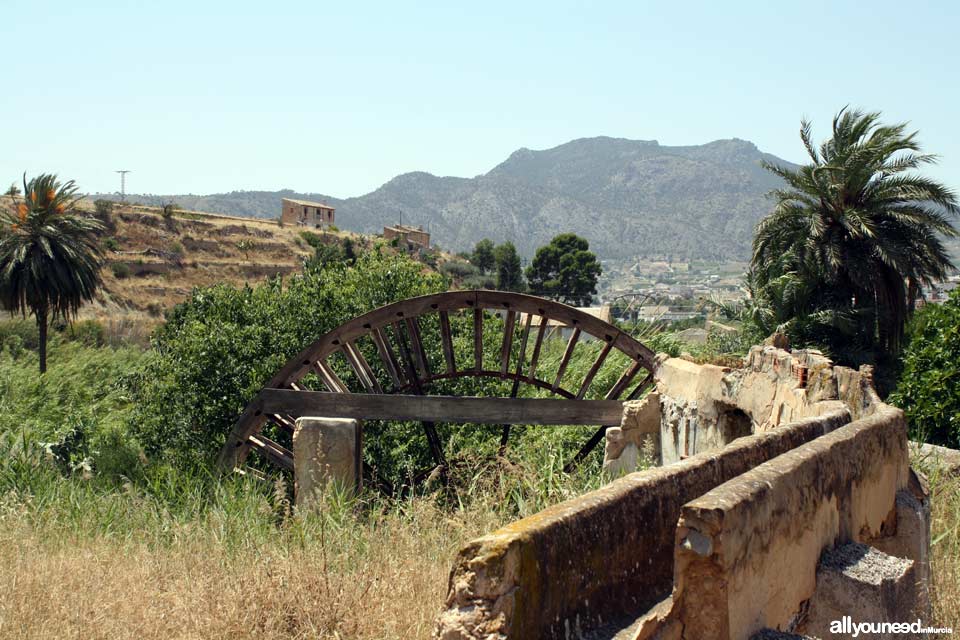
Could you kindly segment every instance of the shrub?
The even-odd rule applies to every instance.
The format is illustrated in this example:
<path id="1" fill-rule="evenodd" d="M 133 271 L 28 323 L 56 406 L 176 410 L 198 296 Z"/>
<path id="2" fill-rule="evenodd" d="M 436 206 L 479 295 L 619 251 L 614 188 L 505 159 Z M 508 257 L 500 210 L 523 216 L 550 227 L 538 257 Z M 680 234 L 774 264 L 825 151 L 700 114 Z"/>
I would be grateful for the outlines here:
<path id="1" fill-rule="evenodd" d="M 18 359 L 24 352 L 23 339 L 18 335 L 8 335 L 3 341 L 3 346 L 9 354 L 14 360 Z"/>
<path id="2" fill-rule="evenodd" d="M 94 202 L 94 216 L 103 223 L 106 230 L 113 232 L 116 228 L 116 224 L 113 213 L 114 205 L 113 201 L 99 199 Z"/>
<path id="3" fill-rule="evenodd" d="M 22 318 L 15 318 L 0 322 L 0 343 L 5 344 L 10 344 L 12 337 L 18 345 L 29 350 L 36 350 L 39 344 L 39 332 L 35 321 Z"/>
<path id="4" fill-rule="evenodd" d="M 103 467 L 128 476 L 135 471 L 133 463 L 121 470 L 119 460 L 122 450 L 135 451 L 135 446 L 122 428 L 127 419 L 130 403 L 126 377 L 145 356 L 140 349 L 126 347 L 110 348 L 87 346 L 79 341 L 55 340 L 50 343 L 53 364 L 42 378 L 36 376 L 36 353 L 28 353 L 18 361 L 5 354 L 0 355 L 0 441 L 0 459 L 4 458 L 3 443 L 9 438 L 22 443 L 45 444 L 46 456 L 58 457 L 64 471 L 97 470 L 101 456 L 111 458 Z M 22 487 L 29 488 L 34 480 L 29 477 L 23 479 Z M 6 480 L 0 460 L 0 485 Z"/>
<path id="5" fill-rule="evenodd" d="M 98 320 L 89 319 L 87 320 L 80 320 L 67 325 L 63 332 L 65 338 L 72 340 L 91 347 L 100 346 L 104 346 L 106 339 L 106 333 L 102 324 Z"/>
<path id="6" fill-rule="evenodd" d="M 224 284 L 194 291 L 189 300 L 173 309 L 154 337 L 157 356 L 145 367 L 136 395 L 136 408 L 129 424 L 150 455 L 163 456 L 181 463 L 210 465 L 232 425 L 249 400 L 286 361 L 319 336 L 352 317 L 396 300 L 444 290 L 444 281 L 437 275 L 423 275 L 421 265 L 403 257 L 385 257 L 369 252 L 359 257 L 355 266 L 329 264 L 283 281 L 276 279 L 255 287 L 235 288 Z"/>
<path id="7" fill-rule="evenodd" d="M 472 264 L 466 261 L 452 260 L 441 265 L 440 270 L 441 273 L 450 277 L 458 279 L 462 279 L 479 274 L 479 270 Z"/>
<path id="8" fill-rule="evenodd" d="M 476 274 L 466 277 L 463 281 L 462 286 L 466 289 L 496 289 L 496 281 L 493 276 L 487 275 Z"/>
<path id="9" fill-rule="evenodd" d="M 298 236 L 310 246 L 316 248 L 324 244 L 321 236 L 315 233 L 310 231 L 303 230 L 299 232 Z"/>
<path id="10" fill-rule="evenodd" d="M 125 263 L 121 262 L 112 262 L 110 265 L 111 270 L 115 278 L 120 279 L 124 279 L 130 276 L 132 272 L 131 268 Z"/>
<path id="11" fill-rule="evenodd" d="M 956 448 L 960 447 L 960 339 L 960 290 L 955 290 L 944 304 L 928 304 L 916 313 L 908 328 L 908 342 L 902 357 L 903 368 L 895 391 L 887 400 L 903 409 L 908 419 L 912 438 Z"/>
<path id="12" fill-rule="evenodd" d="M 115 237 L 107 237 L 103 242 L 104 248 L 110 251 L 119 251 L 119 244 Z"/>

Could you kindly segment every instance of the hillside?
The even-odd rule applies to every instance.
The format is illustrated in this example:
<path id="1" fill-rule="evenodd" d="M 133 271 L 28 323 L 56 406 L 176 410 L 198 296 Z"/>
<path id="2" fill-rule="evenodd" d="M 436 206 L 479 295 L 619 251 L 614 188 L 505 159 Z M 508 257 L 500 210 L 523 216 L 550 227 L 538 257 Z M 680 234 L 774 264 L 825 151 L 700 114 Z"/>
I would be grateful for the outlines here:
<path id="1" fill-rule="evenodd" d="M 160 207 L 116 204 L 106 222 L 106 229 L 102 237 L 106 260 L 103 272 L 104 285 L 94 302 L 83 306 L 80 316 L 123 324 L 129 321 L 146 328 L 162 319 L 164 312 L 187 298 L 193 288 L 225 283 L 237 286 L 257 283 L 277 275 L 283 276 L 302 271 L 304 261 L 314 255 L 314 250 L 302 235 L 303 228 L 278 225 L 274 220 L 228 216 L 197 211 L 177 210 L 170 216 L 164 216 Z M 317 231 L 313 240 L 329 244 L 341 244 L 347 238 L 351 239 L 357 252 L 371 248 L 379 242 L 372 236 L 342 231 Z M 443 261 L 451 257 L 437 251 L 422 255 L 413 252 L 414 259 Z M 89 199 L 80 203 L 80 209 L 93 214 L 94 206 Z M 388 243 L 380 242 L 381 250 L 388 253 L 399 250 Z M 11 200 L 6 197 L 0 197 L 0 206 L 10 206 Z"/>
<path id="2" fill-rule="evenodd" d="M 149 205 L 175 202 L 187 208 L 272 218 L 279 214 L 279 199 L 285 196 L 325 201 L 337 208 L 337 224 L 342 228 L 368 233 L 381 231 L 384 222 L 395 222 L 401 210 L 405 221 L 429 228 L 436 243 L 450 250 L 465 250 L 485 236 L 497 241 L 510 240 L 527 256 L 557 233 L 570 230 L 586 237 L 603 258 L 617 258 L 669 256 L 675 259 L 743 259 L 748 255 L 753 226 L 771 207 L 767 195 L 780 181 L 760 167 L 761 160 L 790 165 L 742 140 L 720 140 L 699 146 L 673 147 L 645 141 L 601 137 L 580 139 L 546 150 L 520 149 L 488 173 L 472 178 L 440 177 L 421 172 L 401 174 L 367 195 L 342 200 L 318 193 L 243 191 L 212 195 L 130 196 Z"/>

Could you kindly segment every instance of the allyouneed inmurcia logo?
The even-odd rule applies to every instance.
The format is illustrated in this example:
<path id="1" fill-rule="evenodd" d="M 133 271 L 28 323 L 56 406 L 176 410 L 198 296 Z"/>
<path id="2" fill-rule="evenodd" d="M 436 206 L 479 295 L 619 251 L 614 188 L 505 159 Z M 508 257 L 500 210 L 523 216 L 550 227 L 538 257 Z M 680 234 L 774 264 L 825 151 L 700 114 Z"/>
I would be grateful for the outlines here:
<path id="1" fill-rule="evenodd" d="M 845 616 L 840 620 L 831 621 L 829 632 L 833 634 L 846 634 L 856 638 L 862 634 L 868 636 L 874 634 L 915 634 L 952 635 L 952 628 L 944 627 L 934 627 L 926 626 L 919 618 L 914 622 L 853 622 L 851 616 Z"/>

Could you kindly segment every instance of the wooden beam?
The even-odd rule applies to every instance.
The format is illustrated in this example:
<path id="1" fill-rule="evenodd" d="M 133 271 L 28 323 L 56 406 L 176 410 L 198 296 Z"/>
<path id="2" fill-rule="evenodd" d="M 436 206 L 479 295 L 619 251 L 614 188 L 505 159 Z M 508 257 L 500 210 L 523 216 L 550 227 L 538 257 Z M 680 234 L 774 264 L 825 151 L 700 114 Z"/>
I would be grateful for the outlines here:
<path id="1" fill-rule="evenodd" d="M 348 388 L 344 382 L 337 375 L 329 364 L 324 361 L 318 361 L 313 365 L 313 370 L 330 392 L 343 393 L 348 392 Z"/>
<path id="2" fill-rule="evenodd" d="M 579 464 L 596 446 L 604 438 L 607 426 L 601 426 L 590 438 L 572 459 L 564 466 L 563 470 L 568 473 L 575 469 Z"/>
<path id="3" fill-rule="evenodd" d="M 516 371 L 511 389 L 510 398 L 516 398 L 518 394 L 522 371 L 524 364 L 526 351 L 532 319 L 532 314 L 527 314 L 522 335 L 521 342 Z M 499 453 L 502 457 L 505 453 L 511 429 L 511 425 L 507 423 L 502 425 L 501 437 L 499 447 Z"/>
<path id="4" fill-rule="evenodd" d="M 549 319 L 545 316 L 541 316 L 537 336 L 535 342 L 534 349 L 531 357 L 531 361 L 528 375 L 527 377 L 532 380 L 536 378 L 536 371 L 541 350 L 544 338 L 546 334 L 547 326 L 549 323 Z"/>
<path id="5" fill-rule="evenodd" d="M 501 363 L 500 370 L 502 374 L 506 374 L 509 368 L 516 317 L 516 312 L 509 309 L 504 322 L 504 328 L 500 359 Z"/>
<path id="6" fill-rule="evenodd" d="M 613 347 L 613 342 L 609 341 L 605 345 L 598 357 L 586 375 L 577 394 L 577 399 L 582 399 L 585 395 L 590 385 Z"/>
<path id="7" fill-rule="evenodd" d="M 344 353 L 351 367 L 365 389 L 370 393 L 384 393 L 384 392 L 372 369 L 360 350 L 351 342 L 344 342 Z"/>
<path id="8" fill-rule="evenodd" d="M 404 364 L 411 382 L 412 389 L 417 396 L 423 396 L 421 380 L 418 376 L 410 351 L 403 336 L 399 323 L 395 323 L 394 328 L 400 348 Z M 434 461 L 441 466 L 446 464 L 443 448 L 437 431 L 434 422 L 425 419 L 422 423 Z M 383 397 L 397 397 L 395 396 L 379 396 Z"/>
<path id="9" fill-rule="evenodd" d="M 653 384 L 653 373 L 649 373 L 639 385 L 631 392 L 627 398 L 627 400 L 634 400 L 638 398 L 643 391 Z"/>
<path id="10" fill-rule="evenodd" d="M 452 374 L 456 372 L 456 364 L 448 312 L 442 309 L 439 313 L 442 346 L 446 365 L 446 369 L 448 373 Z"/>
<path id="11" fill-rule="evenodd" d="M 300 392 L 278 389 L 264 389 L 258 397 L 264 413 L 288 413 L 299 416 L 308 415 L 374 420 L 414 420 L 434 422 L 467 422 L 487 424 L 531 424 L 554 425 L 587 424 L 620 425 L 622 403 L 614 400 L 576 400 L 529 398 L 504 398 L 357 394 L 336 394 L 324 392 Z"/>
<path id="12" fill-rule="evenodd" d="M 564 467 L 564 472 L 570 472 L 597 446 L 604 437 L 607 426 L 601 426 L 582 447 L 578 452 Z M 607 395 L 608 399 L 613 395 L 617 396 L 621 395 L 624 389 L 628 387 L 630 382 L 642 366 L 637 362 L 626 371 L 618 382 Z M 653 384 L 653 374 L 651 371 L 629 396 L 627 400 L 633 400 L 646 388 Z"/>
<path id="13" fill-rule="evenodd" d="M 270 461 L 279 466 L 289 471 L 293 471 L 294 467 L 293 459 L 293 455 L 290 451 L 260 434 L 255 435 L 251 435 L 248 440 L 252 447 Z M 302 393 L 292 391 L 289 393 Z"/>
<path id="14" fill-rule="evenodd" d="M 295 432 L 295 423 L 285 416 L 277 414 L 271 414 L 266 417 L 272 422 L 283 429 L 291 433 Z"/>
<path id="15" fill-rule="evenodd" d="M 483 312 L 481 308 L 475 308 L 473 317 L 474 321 L 474 349 L 475 371 L 479 371 L 483 370 Z"/>
<path id="16" fill-rule="evenodd" d="M 413 354 L 420 372 L 420 377 L 425 378 L 430 377 L 431 373 L 427 356 L 423 346 L 418 319 L 415 317 L 411 318 L 403 318 L 411 341 Z"/>
<path id="17" fill-rule="evenodd" d="M 616 399 L 620 396 L 642 367 L 641 362 L 635 361 L 622 375 L 606 395 L 604 399 Z"/>
<path id="18" fill-rule="evenodd" d="M 378 328 L 369 333 L 376 347 L 382 363 L 395 388 L 398 389 L 404 385 L 400 375 L 401 368 L 394 352 L 384 333 L 383 328 Z"/>
<path id="19" fill-rule="evenodd" d="M 572 356 L 580 337 L 581 331 L 580 327 L 575 327 L 572 333 L 567 345 L 561 361 L 558 370 L 552 389 L 555 390 L 560 387 L 563 376 Z"/>
<path id="20" fill-rule="evenodd" d="M 525 319 L 517 365 L 516 368 L 514 381 L 511 392 L 511 397 L 516 397 L 518 392 L 526 357 L 526 353 L 529 336 L 532 323 L 532 314 L 527 314 Z"/>

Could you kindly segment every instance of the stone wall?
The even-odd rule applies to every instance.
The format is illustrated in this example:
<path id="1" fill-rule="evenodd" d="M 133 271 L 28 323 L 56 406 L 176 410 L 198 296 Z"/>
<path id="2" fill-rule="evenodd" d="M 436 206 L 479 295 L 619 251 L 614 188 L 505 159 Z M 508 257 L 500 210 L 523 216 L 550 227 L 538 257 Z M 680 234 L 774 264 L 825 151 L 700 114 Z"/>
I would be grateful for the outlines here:
<path id="1" fill-rule="evenodd" d="M 685 503 L 764 462 L 850 422 L 846 409 L 830 415 L 801 421 L 785 427 L 739 439 L 723 450 L 696 455 L 679 463 L 626 476 L 598 490 L 547 509 L 472 542 L 461 549 L 450 577 L 446 608 L 438 623 L 437 637 L 445 640 L 484 638 L 560 638 L 604 624 L 626 624 L 670 594 L 673 586 L 673 552 L 676 524 Z"/>
<path id="2" fill-rule="evenodd" d="M 662 359 L 655 375 L 656 392 L 626 405 L 621 428 L 608 430 L 604 465 L 610 477 L 637 469 L 628 443 L 639 443 L 645 437 L 651 437 L 655 443 L 660 464 L 669 464 L 696 454 L 722 448 L 737 438 L 774 428 L 806 417 L 825 415 L 846 407 L 856 419 L 868 412 L 879 401 L 869 389 L 869 372 L 835 367 L 818 351 L 800 351 L 791 353 L 771 347 L 753 347 L 741 369 L 698 364 L 677 358 Z M 625 450 L 627 458 L 621 462 L 617 460 Z"/>
<path id="3" fill-rule="evenodd" d="M 900 411 L 886 406 L 882 411 L 808 443 L 755 468 L 684 505 L 677 530 L 674 602 L 687 638 L 746 638 L 765 628 L 793 630 L 801 626 L 802 605 L 813 597 L 816 585 L 818 561 L 824 551 L 848 542 L 864 542 L 889 536 L 895 526 L 896 493 L 908 487 L 909 460 L 904 419 Z"/>
<path id="4" fill-rule="evenodd" d="M 920 563 L 923 546 L 895 540 L 897 531 L 922 531 L 922 490 L 911 503 L 904 494 L 910 480 L 903 413 L 881 403 L 872 389 L 870 372 L 833 367 L 821 354 L 756 347 L 750 353 L 742 370 L 700 365 L 677 359 L 662 359 L 656 375 L 657 389 L 638 402 L 626 403 L 621 427 L 608 430 L 604 471 L 612 477 L 627 471 L 646 441 L 656 443 L 664 466 L 626 475 L 602 488 L 511 524 L 463 547 L 451 572 L 446 607 L 437 622 L 437 639 L 513 638 L 625 638 L 747 638 L 762 628 L 796 629 L 816 590 L 819 555 L 840 544 L 865 542 Z M 922 575 L 912 567 L 902 575 Z"/>

